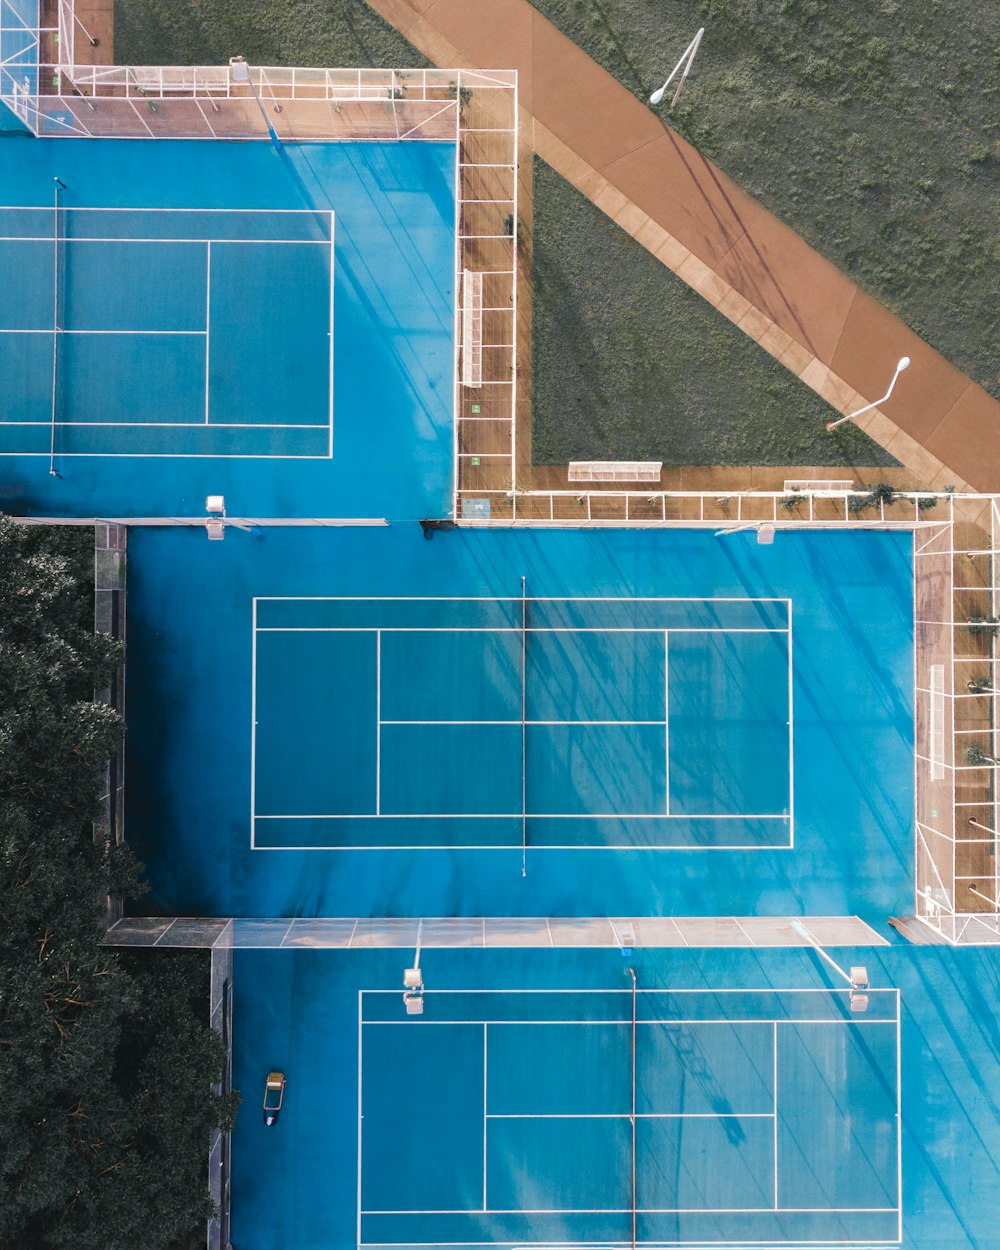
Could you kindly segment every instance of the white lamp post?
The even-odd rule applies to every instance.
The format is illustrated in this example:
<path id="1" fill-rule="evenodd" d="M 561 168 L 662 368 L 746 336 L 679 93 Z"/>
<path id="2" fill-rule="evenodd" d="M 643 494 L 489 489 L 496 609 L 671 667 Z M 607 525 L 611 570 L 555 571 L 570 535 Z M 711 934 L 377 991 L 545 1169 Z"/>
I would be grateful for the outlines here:
<path id="1" fill-rule="evenodd" d="M 878 400 L 865 406 L 853 413 L 831 422 L 827 422 L 826 426 L 827 430 L 831 431 L 847 421 L 853 420 L 868 411 L 877 407 L 888 400 L 892 393 L 900 373 L 907 369 L 911 362 L 909 356 L 904 356 L 898 361 L 895 372 L 885 395 Z"/>
<path id="2" fill-rule="evenodd" d="M 666 80 L 662 87 L 653 92 L 650 98 L 650 104 L 657 105 L 661 102 L 667 88 L 682 67 L 682 65 L 684 69 L 669 108 L 673 108 L 677 101 L 687 77 L 690 71 L 705 29 L 700 27 L 695 36 Z"/>
<path id="3" fill-rule="evenodd" d="M 424 997 L 424 986 L 420 963 L 422 924 L 422 918 L 418 923 L 417 938 L 414 965 L 404 970 L 404 978 L 403 1001 L 406 1015 L 423 1015 Z"/>
<path id="4" fill-rule="evenodd" d="M 248 63 L 242 55 L 230 58 L 229 64 L 231 78 L 234 83 L 249 86 L 260 112 L 270 138 L 275 147 L 280 147 L 280 141 L 270 122 L 262 101 L 253 82 Z"/>
<path id="5" fill-rule="evenodd" d="M 865 1013 L 869 1005 L 869 997 L 867 992 L 870 988 L 870 981 L 866 966 L 851 966 L 849 973 L 844 970 L 823 948 L 818 940 L 804 924 L 793 918 L 789 927 L 818 954 L 826 964 L 849 984 L 849 1005 L 851 1013 Z"/>

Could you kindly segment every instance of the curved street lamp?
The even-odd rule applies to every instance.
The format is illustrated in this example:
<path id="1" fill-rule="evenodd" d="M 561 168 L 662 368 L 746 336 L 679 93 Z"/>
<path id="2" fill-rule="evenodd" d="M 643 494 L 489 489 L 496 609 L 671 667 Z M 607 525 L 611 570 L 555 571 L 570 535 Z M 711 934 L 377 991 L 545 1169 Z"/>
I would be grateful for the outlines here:
<path id="1" fill-rule="evenodd" d="M 662 100 L 666 90 L 683 65 L 684 70 L 671 102 L 670 109 L 676 104 L 687 77 L 690 71 L 705 29 L 700 27 L 695 36 L 666 80 L 662 87 L 653 92 L 649 101 L 651 105 L 658 105 Z"/>
<path id="2" fill-rule="evenodd" d="M 873 402 L 854 412 L 834 421 L 826 423 L 826 430 L 831 431 L 845 422 L 853 420 L 868 411 L 877 407 L 888 400 L 892 393 L 897 380 L 901 372 L 908 368 L 911 362 L 909 356 L 903 356 L 898 362 L 892 379 L 885 395 L 878 400 Z"/>

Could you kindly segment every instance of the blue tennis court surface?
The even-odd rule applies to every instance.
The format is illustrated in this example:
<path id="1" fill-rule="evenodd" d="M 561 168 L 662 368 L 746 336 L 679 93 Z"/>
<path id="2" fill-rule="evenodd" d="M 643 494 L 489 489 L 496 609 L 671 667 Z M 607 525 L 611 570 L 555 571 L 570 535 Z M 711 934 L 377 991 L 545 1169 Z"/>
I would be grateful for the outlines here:
<path id="1" fill-rule="evenodd" d="M 995 1022 L 1000 1003 L 988 952 L 903 947 L 836 952 L 844 963 L 864 962 L 873 978 L 866 1011 L 852 1011 L 847 992 L 831 987 L 815 954 L 803 951 L 635 951 L 635 1008 L 624 961 L 616 951 L 426 950 L 424 1015 L 407 1017 L 400 990 L 406 950 L 235 952 L 234 1080 L 252 1104 L 269 1068 L 285 1071 L 289 1086 L 279 1125 L 265 1130 L 257 1106 L 244 1107 L 233 1140 L 233 1244 L 258 1250 L 345 1246 L 630 1246 L 634 1204 L 636 1244 L 668 1246 L 906 1247 L 910 1250 L 961 1250 L 992 1245 L 992 1209 L 1000 1196 L 1000 1105 L 993 1091 L 1000 1076 Z"/>
<path id="2" fill-rule="evenodd" d="M 376 529 L 232 531 L 222 545 L 195 531 L 137 531 L 130 542 L 127 776 L 127 836 L 149 869 L 154 891 L 139 906 L 169 914 L 268 916 L 317 915 L 858 914 L 876 922 L 905 906 L 912 890 L 912 580 L 908 533 L 788 534 L 766 551 L 745 534 L 719 540 L 710 533 L 455 531 L 425 542 L 414 522 Z"/>
<path id="3" fill-rule="evenodd" d="M 23 101 L 33 96 L 36 90 L 38 73 L 37 31 L 40 24 L 38 0 L 0 0 L 0 84 L 3 96 L 18 102 L 20 108 L 24 108 Z M 0 104 L 0 131 L 21 129 L 14 116 L 4 104 Z"/>
<path id="4" fill-rule="evenodd" d="M 253 846 L 328 849 L 347 846 L 510 847 L 520 838 L 523 819 L 533 846 L 755 847 L 792 845 L 792 673 L 790 601 L 736 599 L 544 599 L 526 596 L 514 599 L 258 599 L 254 604 Z M 329 768 L 330 754 L 343 761 L 343 768 Z M 705 760 L 725 761 L 725 767 L 704 768 Z"/>
<path id="5" fill-rule="evenodd" d="M 52 243 L 53 209 L 0 209 L 0 279 L 6 295 L 0 311 L 0 368 L 14 384 L 3 427 L 5 454 L 53 455 L 64 476 L 72 473 L 66 461 L 81 456 L 331 456 L 333 444 L 333 333 L 334 214 L 305 211 L 59 209 L 58 239 Z M 55 430 L 51 433 L 53 353 L 57 354 Z"/>
<path id="6" fill-rule="evenodd" d="M 230 515 L 272 517 L 443 515 L 451 480 L 454 265 L 454 146 L 446 144 L 314 144 L 281 151 L 259 144 L 93 140 L 83 144 L 36 140 L 0 146 L 0 371 L 7 382 L 0 403 L 1 507 L 14 514 L 137 517 L 203 514 L 206 494 L 223 494 Z"/>
<path id="7" fill-rule="evenodd" d="M 399 991 L 362 993 L 359 1060 L 361 1245 L 481 1242 L 487 1229 L 492 1242 L 571 1240 L 576 1243 L 627 1241 L 631 1210 L 632 1028 L 630 991 L 495 992 L 428 992 L 419 1024 L 401 1015 Z M 844 991 L 640 991 L 637 995 L 635 1098 L 637 1240 L 644 1242 L 834 1237 L 853 1226 L 855 1239 L 889 1240 L 898 1227 L 897 1140 L 897 1000 L 894 990 L 873 994 L 864 1020 L 851 1019 Z"/>

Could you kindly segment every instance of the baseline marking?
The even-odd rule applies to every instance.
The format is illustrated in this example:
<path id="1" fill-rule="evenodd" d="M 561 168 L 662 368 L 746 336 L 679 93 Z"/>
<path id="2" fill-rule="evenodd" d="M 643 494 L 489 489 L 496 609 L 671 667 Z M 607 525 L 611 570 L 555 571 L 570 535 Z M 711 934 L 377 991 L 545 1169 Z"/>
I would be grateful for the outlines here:
<path id="1" fill-rule="evenodd" d="M 794 683 L 793 662 L 792 601 L 789 597 L 787 601 L 788 613 L 788 642 L 787 646 L 788 666 L 788 774 L 789 796 L 788 806 L 790 847 L 794 848 L 794 731 Z"/>
<path id="2" fill-rule="evenodd" d="M 328 368 L 328 426 L 329 430 L 327 452 L 328 459 L 333 457 L 334 418 L 334 303 L 335 269 L 335 213 L 331 209 L 330 216 L 329 262 L 330 266 L 328 333 L 329 341 Z"/>
<path id="3" fill-rule="evenodd" d="M 487 1195 L 487 1132 L 489 1119 L 487 1095 L 488 1067 L 488 1023 L 484 1021 L 483 1026 L 483 1188 L 482 1211 L 488 1212 Z"/>
<path id="4" fill-rule="evenodd" d="M 204 394 L 204 425 L 209 425 L 210 401 L 210 339 L 211 305 L 211 241 L 206 244 L 206 293 L 205 300 L 206 304 L 205 313 L 205 371 Z"/>
<path id="5" fill-rule="evenodd" d="M 255 815 L 256 807 L 255 800 L 257 705 L 257 602 L 255 598 L 252 602 L 252 650 L 251 693 L 251 757 L 250 780 L 250 814 L 251 850 L 256 849 L 255 838 Z"/>
<path id="6" fill-rule="evenodd" d="M 779 1209 L 778 1143 L 778 1026 L 775 1020 L 773 1027 L 773 1035 L 772 1039 L 773 1053 L 773 1161 L 774 1181 L 773 1204 L 774 1211 Z"/>
<path id="7" fill-rule="evenodd" d="M 670 742 L 669 719 L 669 630 L 664 629 L 664 753 L 665 765 L 665 809 L 666 815 L 670 816 Z"/>

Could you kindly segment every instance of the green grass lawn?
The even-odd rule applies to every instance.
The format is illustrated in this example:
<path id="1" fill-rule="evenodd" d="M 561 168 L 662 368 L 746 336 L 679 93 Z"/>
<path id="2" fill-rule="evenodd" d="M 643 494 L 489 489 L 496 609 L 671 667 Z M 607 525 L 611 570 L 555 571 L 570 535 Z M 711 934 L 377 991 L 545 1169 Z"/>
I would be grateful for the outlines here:
<path id="1" fill-rule="evenodd" d="M 430 62 L 361 0 L 115 0 L 115 61 L 120 64 L 225 64 L 232 55 L 241 54 L 253 63 L 269 65 L 336 67 L 366 66 L 392 68 L 430 66 Z"/>
<path id="2" fill-rule="evenodd" d="M 563 0 L 532 0 L 534 6 L 643 101 L 663 81 L 700 25 L 707 29 L 692 73 L 676 110 L 664 114 L 681 134 L 974 380 L 1000 398 L 997 274 L 1000 270 L 1000 128 L 1000 12 L 996 0 L 957 6 L 944 3 L 905 4 L 900 0 Z"/>
<path id="3" fill-rule="evenodd" d="M 886 466 L 897 462 L 850 423 L 830 434 L 823 423 L 839 414 L 711 306 L 537 157 L 534 164 L 533 245 L 533 415 L 532 460 L 538 464 L 563 464 L 572 459 L 655 459 L 671 465 L 775 465 Z"/>

